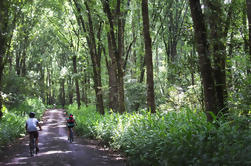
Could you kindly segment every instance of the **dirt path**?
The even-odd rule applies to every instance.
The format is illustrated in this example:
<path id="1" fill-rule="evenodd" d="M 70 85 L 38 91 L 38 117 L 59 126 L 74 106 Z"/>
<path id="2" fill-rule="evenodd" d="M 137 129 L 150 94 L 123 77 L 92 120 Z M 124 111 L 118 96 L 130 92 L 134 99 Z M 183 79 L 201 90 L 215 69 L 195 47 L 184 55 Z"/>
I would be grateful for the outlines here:
<path id="1" fill-rule="evenodd" d="M 7 166 L 11 165 L 44 166 L 105 166 L 103 165 L 112 166 L 126 166 L 124 159 L 118 154 L 110 152 L 99 147 L 95 141 L 92 141 L 81 138 L 76 138 L 72 144 L 67 141 L 67 131 L 65 127 L 65 118 L 63 115 L 63 110 L 57 109 L 53 109 L 46 112 L 44 118 L 44 123 L 42 126 L 43 131 L 40 132 L 40 139 L 39 144 L 40 150 L 39 154 L 38 154 L 33 157 L 29 157 L 28 142 L 28 136 L 16 143 L 9 148 L 5 150 L 4 154 L 0 154 L 0 165 Z"/>

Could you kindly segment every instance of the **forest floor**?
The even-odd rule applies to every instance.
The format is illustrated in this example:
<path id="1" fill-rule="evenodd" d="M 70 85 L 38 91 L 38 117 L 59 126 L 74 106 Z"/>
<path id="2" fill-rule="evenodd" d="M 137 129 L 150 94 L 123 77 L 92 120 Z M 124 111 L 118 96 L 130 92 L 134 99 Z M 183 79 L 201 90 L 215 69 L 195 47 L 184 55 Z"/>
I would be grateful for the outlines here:
<path id="1" fill-rule="evenodd" d="M 13 144 L 6 147 L 4 151 L 0 155 L 0 165 L 7 166 L 11 165 L 44 166 L 101 166 L 105 165 L 110 166 L 126 166 L 126 161 L 124 157 L 118 153 L 112 151 L 99 146 L 99 141 L 86 139 L 81 137 L 75 137 L 74 142 L 70 144 L 67 139 L 67 131 L 65 121 L 64 111 L 61 109 L 52 109 L 46 111 L 43 120 L 42 128 L 43 130 L 39 132 L 39 144 L 40 152 L 36 155 L 34 157 L 30 157 L 29 150 L 29 138 L 27 135 L 23 138 L 20 139 Z"/>

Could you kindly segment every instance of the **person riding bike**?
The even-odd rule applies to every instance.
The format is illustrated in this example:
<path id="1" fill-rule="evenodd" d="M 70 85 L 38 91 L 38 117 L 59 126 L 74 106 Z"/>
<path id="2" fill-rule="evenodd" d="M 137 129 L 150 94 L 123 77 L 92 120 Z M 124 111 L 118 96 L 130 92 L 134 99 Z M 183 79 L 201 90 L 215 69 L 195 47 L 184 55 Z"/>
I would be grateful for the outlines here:
<path id="1" fill-rule="evenodd" d="M 71 113 L 67 119 L 68 135 L 68 141 L 70 137 L 70 129 L 74 127 L 76 123 L 75 119 L 74 119 L 72 114 Z"/>
<path id="2" fill-rule="evenodd" d="M 26 127 L 25 127 L 27 132 L 29 133 L 30 137 L 32 136 L 30 135 L 34 135 L 35 140 L 36 152 L 37 154 L 39 151 L 38 144 L 39 140 L 38 137 L 39 139 L 39 134 L 37 129 L 37 125 L 40 129 L 41 132 L 42 130 L 41 126 L 39 122 L 35 117 L 35 113 L 34 112 L 30 112 L 29 114 L 29 118 L 26 122 Z"/>

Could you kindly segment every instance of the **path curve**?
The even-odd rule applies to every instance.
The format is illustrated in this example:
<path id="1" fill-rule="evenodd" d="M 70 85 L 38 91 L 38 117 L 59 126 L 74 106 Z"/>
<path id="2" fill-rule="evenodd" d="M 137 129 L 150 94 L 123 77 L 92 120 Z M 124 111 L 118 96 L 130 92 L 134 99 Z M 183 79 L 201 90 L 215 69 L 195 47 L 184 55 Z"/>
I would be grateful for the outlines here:
<path id="1" fill-rule="evenodd" d="M 38 166 L 106 166 L 126 166 L 125 161 L 118 153 L 113 153 L 100 147 L 93 141 L 82 138 L 76 138 L 72 144 L 67 141 L 67 131 L 65 125 L 65 119 L 62 109 L 52 109 L 46 111 L 43 118 L 43 122 L 42 127 L 43 131 L 40 132 L 40 139 L 39 144 L 40 150 L 39 154 L 38 154 L 33 157 L 29 156 L 28 142 L 29 140 L 27 136 L 4 151 L 4 154 L 0 154 L 0 165 L 6 166 L 13 165 Z"/>

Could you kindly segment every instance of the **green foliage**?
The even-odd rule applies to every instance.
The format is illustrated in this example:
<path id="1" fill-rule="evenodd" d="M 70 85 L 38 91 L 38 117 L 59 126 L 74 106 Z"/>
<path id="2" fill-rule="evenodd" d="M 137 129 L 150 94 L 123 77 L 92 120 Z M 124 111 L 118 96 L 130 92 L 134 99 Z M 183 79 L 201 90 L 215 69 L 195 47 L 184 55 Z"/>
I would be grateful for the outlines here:
<path id="1" fill-rule="evenodd" d="M 21 103 L 25 100 L 25 96 L 30 95 L 32 94 L 32 90 L 30 82 L 29 80 L 23 77 L 18 77 L 14 71 L 10 71 L 3 79 L 3 86 L 4 92 L 6 95 L 6 97 L 4 101 L 7 104 L 5 105 L 15 106 Z"/>
<path id="2" fill-rule="evenodd" d="M 134 81 L 127 83 L 125 87 L 126 90 L 125 91 L 127 110 L 135 110 L 136 108 L 136 106 L 139 102 L 141 105 L 141 107 L 145 108 L 146 106 L 146 88 L 145 84 L 138 83 Z"/>
<path id="3" fill-rule="evenodd" d="M 10 143 L 10 142 L 15 140 L 16 138 L 22 136 L 20 135 L 25 133 L 25 128 L 24 123 L 25 125 L 25 119 L 21 116 L 17 116 L 16 114 L 12 113 L 7 113 L 1 121 L 0 126 L 0 145 L 2 145 Z"/>
<path id="4" fill-rule="evenodd" d="M 2 119 L 0 121 L 0 146 L 5 145 L 15 140 L 17 137 L 24 136 L 25 132 L 25 122 L 28 117 L 23 114 L 20 114 L 20 112 L 27 113 L 27 114 L 32 111 L 36 113 L 36 118 L 40 119 L 42 117 L 44 110 L 45 112 L 45 107 L 41 101 L 42 100 L 34 99 L 27 99 L 25 102 L 19 105 L 15 108 L 10 109 L 9 111 L 4 106 L 4 115 Z"/>
<path id="5" fill-rule="evenodd" d="M 177 112 L 172 111 L 166 112 L 158 112 L 154 114 L 144 111 L 140 113 L 131 113 L 119 114 L 111 112 L 106 112 L 104 116 L 98 114 L 93 106 L 87 107 L 82 107 L 78 111 L 76 105 L 71 105 L 68 110 L 75 115 L 78 124 L 77 129 L 77 133 L 99 139 L 101 139 L 112 147 L 120 150 L 126 153 L 132 165 L 215 165 L 250 165 L 251 146 L 250 145 L 251 138 L 250 131 L 250 119 L 246 117 L 241 117 L 233 116 L 230 122 L 222 118 L 216 122 L 218 126 L 212 124 L 207 122 L 205 114 L 199 111 L 186 109 L 182 109 Z"/>
<path id="6" fill-rule="evenodd" d="M 241 110 L 236 113 L 246 114 L 250 114 L 251 108 L 251 102 L 250 104 L 251 98 L 251 76 L 250 76 L 245 79 L 239 79 L 238 82 L 239 82 L 236 86 L 238 89 L 236 93 L 229 93 L 232 95 L 229 97 L 230 107 L 231 105 L 230 110 L 234 111 L 235 108 L 237 108 Z"/>

